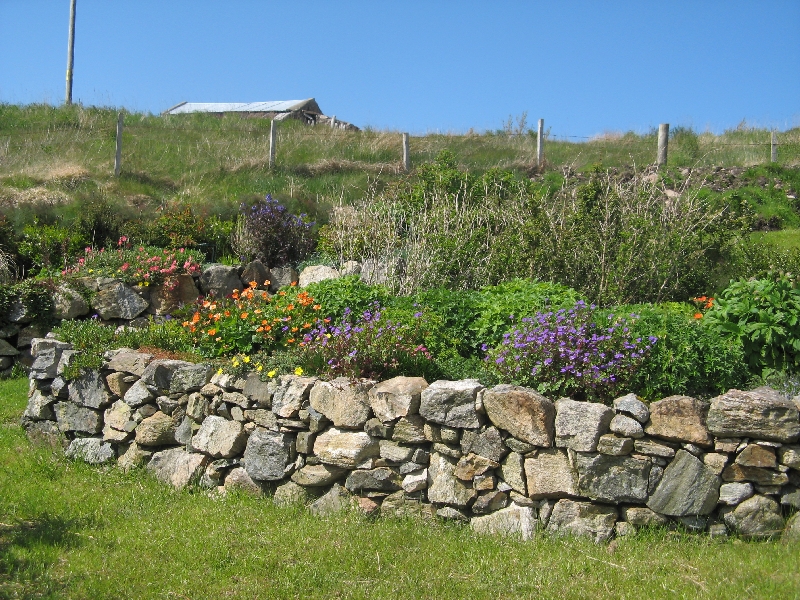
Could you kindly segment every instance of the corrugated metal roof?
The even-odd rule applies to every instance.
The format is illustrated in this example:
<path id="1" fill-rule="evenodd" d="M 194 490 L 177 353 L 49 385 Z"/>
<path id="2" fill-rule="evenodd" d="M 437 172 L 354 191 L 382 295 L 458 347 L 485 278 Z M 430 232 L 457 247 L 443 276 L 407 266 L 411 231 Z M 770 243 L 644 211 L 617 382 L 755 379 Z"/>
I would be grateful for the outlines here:
<path id="1" fill-rule="evenodd" d="M 289 112 L 297 110 L 304 110 L 320 114 L 321 111 L 313 98 L 302 100 L 276 101 L 241 103 L 195 103 L 185 102 L 167 110 L 162 114 L 183 114 L 199 112 L 211 112 L 215 113 L 230 112 Z"/>

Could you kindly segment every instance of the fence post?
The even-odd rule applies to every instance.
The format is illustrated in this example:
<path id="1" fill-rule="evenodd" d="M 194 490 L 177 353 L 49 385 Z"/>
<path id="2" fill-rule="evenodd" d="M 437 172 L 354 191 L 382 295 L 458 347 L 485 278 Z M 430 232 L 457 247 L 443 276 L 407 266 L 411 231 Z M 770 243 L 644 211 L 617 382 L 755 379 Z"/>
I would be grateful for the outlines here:
<path id="1" fill-rule="evenodd" d="M 402 133 L 402 145 L 403 167 L 404 171 L 407 172 L 410 170 L 410 156 L 409 133 Z"/>
<path id="2" fill-rule="evenodd" d="M 777 135 L 774 129 L 771 133 L 771 162 L 775 163 L 778 161 L 777 152 Z"/>
<path id="3" fill-rule="evenodd" d="M 273 167 L 275 162 L 276 148 L 276 130 L 274 118 L 271 122 L 270 131 L 269 159 L 269 168 Z"/>
<path id="4" fill-rule="evenodd" d="M 669 128 L 669 124 L 660 124 L 658 132 L 657 165 L 658 167 L 667 165 Z"/>
<path id="5" fill-rule="evenodd" d="M 544 129 L 544 122 L 543 118 L 538 120 L 537 137 L 537 165 L 540 169 L 542 167 L 544 159 L 543 143 Z"/>
<path id="6" fill-rule="evenodd" d="M 119 178 L 121 170 L 122 137 L 123 129 L 123 122 L 124 116 L 121 111 L 118 115 L 116 134 L 116 145 L 114 169 L 114 176 Z"/>
<path id="7" fill-rule="evenodd" d="M 334 129 L 336 126 L 336 117 L 334 114 L 331 119 L 331 129 Z"/>

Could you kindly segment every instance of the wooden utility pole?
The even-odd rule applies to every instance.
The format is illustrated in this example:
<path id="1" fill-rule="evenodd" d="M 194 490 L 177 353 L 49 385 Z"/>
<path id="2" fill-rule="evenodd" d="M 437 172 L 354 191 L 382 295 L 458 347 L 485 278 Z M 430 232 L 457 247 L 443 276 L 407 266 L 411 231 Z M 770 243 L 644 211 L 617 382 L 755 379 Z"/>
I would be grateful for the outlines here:
<path id="1" fill-rule="evenodd" d="M 410 170 L 410 158 L 409 137 L 409 133 L 402 133 L 402 144 L 403 164 L 403 168 L 406 173 Z"/>
<path id="2" fill-rule="evenodd" d="M 544 122 L 543 118 L 538 120 L 537 137 L 537 165 L 540 169 L 542 167 L 544 159 L 543 141 L 544 135 Z"/>
<path id="3" fill-rule="evenodd" d="M 114 173 L 115 177 L 119 177 L 121 172 L 122 139 L 123 127 L 123 114 L 121 111 L 118 115 L 116 134 L 116 145 L 115 160 Z"/>
<path id="4" fill-rule="evenodd" d="M 76 0 L 71 0 L 70 7 L 70 18 L 68 42 L 68 54 L 66 78 L 66 85 L 65 104 L 69 105 L 72 104 L 73 63 L 74 55 L 75 14 L 76 12 Z"/>
<path id="5" fill-rule="evenodd" d="M 275 162 L 276 146 L 276 129 L 275 122 L 274 118 L 271 122 L 270 131 L 269 159 L 269 168 L 273 167 Z"/>
<path id="6" fill-rule="evenodd" d="M 667 165 L 668 147 L 669 124 L 659 124 L 658 137 L 657 162 L 658 167 Z"/>

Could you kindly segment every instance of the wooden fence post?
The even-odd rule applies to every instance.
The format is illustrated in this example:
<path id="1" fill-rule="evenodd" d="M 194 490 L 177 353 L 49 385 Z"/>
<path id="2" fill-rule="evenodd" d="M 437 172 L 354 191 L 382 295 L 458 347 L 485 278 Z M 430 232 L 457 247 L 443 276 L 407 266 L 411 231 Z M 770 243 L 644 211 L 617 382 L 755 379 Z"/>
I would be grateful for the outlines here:
<path id="1" fill-rule="evenodd" d="M 336 117 L 334 114 L 331 119 L 331 129 L 335 129 L 336 125 Z"/>
<path id="2" fill-rule="evenodd" d="M 121 161 L 122 145 L 123 123 L 124 116 L 121 111 L 118 115 L 116 134 L 116 145 L 114 169 L 114 176 L 119 178 L 121 171 Z"/>
<path id="3" fill-rule="evenodd" d="M 658 133 L 657 165 L 658 167 L 667 165 L 668 147 L 669 124 L 661 124 L 660 123 Z"/>
<path id="4" fill-rule="evenodd" d="M 778 161 L 777 152 L 777 135 L 774 129 L 771 133 L 771 162 L 775 163 Z"/>
<path id="5" fill-rule="evenodd" d="M 402 133 L 402 146 L 403 168 L 405 172 L 409 172 L 410 168 L 410 156 L 409 133 Z"/>
<path id="6" fill-rule="evenodd" d="M 544 159 L 543 141 L 544 133 L 544 120 L 539 118 L 538 122 L 537 137 L 537 165 L 540 169 L 542 167 Z"/>
<path id="7" fill-rule="evenodd" d="M 275 122 L 274 118 L 271 122 L 270 131 L 269 159 L 269 168 L 273 168 L 275 162 L 276 148 L 276 131 Z"/>

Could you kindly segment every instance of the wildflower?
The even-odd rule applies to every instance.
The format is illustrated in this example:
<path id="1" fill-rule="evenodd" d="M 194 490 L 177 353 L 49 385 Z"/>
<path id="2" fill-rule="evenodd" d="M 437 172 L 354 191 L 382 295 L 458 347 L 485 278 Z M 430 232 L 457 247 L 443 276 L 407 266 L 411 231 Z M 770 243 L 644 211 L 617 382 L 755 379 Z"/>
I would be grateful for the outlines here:
<path id="1" fill-rule="evenodd" d="M 263 365 L 259 364 L 257 364 L 256 369 L 259 373 L 260 372 L 263 370 Z"/>
<path id="2" fill-rule="evenodd" d="M 694 316 L 695 319 L 699 319 L 703 318 L 703 317 L 702 313 L 698 312 L 699 313 L 695 313 Z"/>
<path id="3" fill-rule="evenodd" d="M 240 316 L 240 318 L 244 320 L 245 319 L 248 317 L 248 313 L 246 312 L 242 312 Z"/>
<path id="4" fill-rule="evenodd" d="M 221 368 L 219 368 L 217 372 L 217 375 L 222 375 L 223 373 L 223 369 Z"/>
<path id="5" fill-rule="evenodd" d="M 272 370 L 267 373 L 267 377 L 274 378 L 276 374 L 276 371 L 274 370 Z"/>
<path id="6" fill-rule="evenodd" d="M 296 367 L 294 371 L 295 375 L 300 376 L 302 375 L 304 371 L 303 371 L 302 367 L 298 367 L 300 366 Z"/>
<path id="7" fill-rule="evenodd" d="M 207 333 L 211 337 L 215 336 L 217 332 L 217 330 L 212 328 L 213 329 L 209 329 Z"/>
<path id="8" fill-rule="evenodd" d="M 249 356 L 244 356 L 242 359 L 244 363 L 249 363 L 250 361 L 251 360 Z"/>

